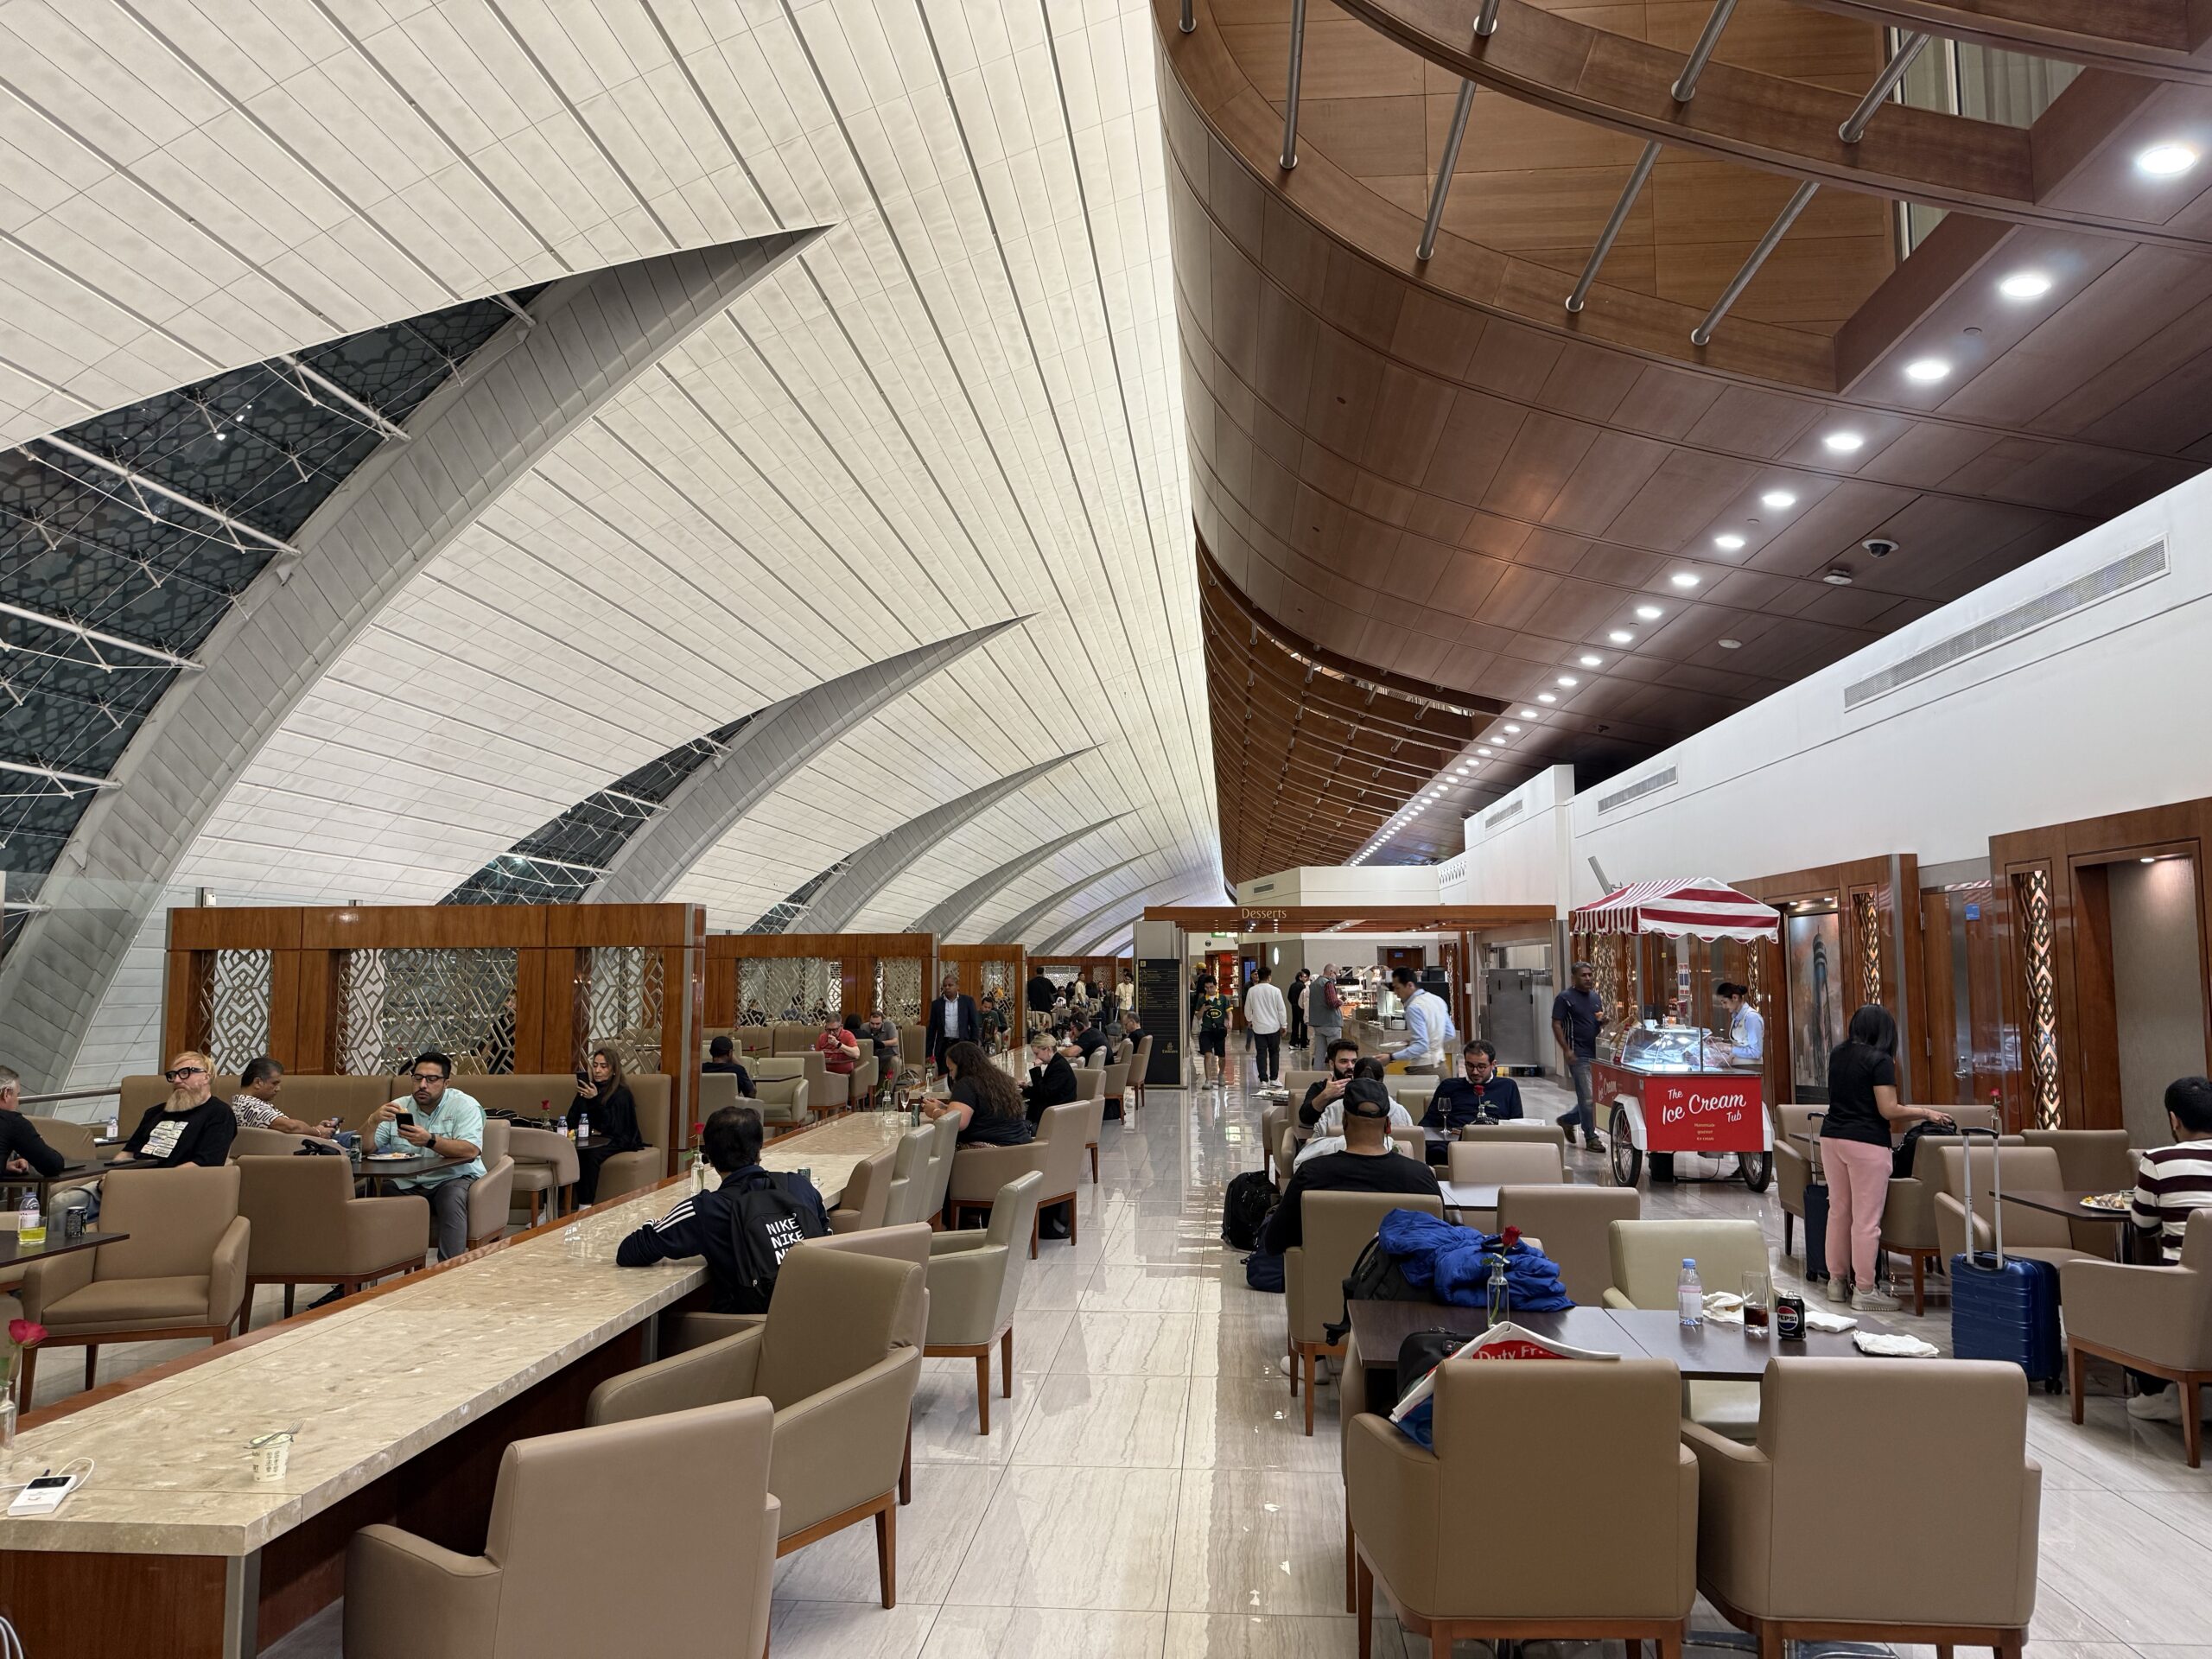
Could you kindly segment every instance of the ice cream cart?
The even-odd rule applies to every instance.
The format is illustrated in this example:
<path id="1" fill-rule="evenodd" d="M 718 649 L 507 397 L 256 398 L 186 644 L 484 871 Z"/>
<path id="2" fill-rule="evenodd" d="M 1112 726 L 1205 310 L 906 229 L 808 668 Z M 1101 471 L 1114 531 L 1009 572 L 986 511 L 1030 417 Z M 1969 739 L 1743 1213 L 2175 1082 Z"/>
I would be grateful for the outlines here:
<path id="1" fill-rule="evenodd" d="M 1676 1179 L 1675 1158 L 1691 1153 L 1713 1160 L 1719 1175 L 1684 1179 L 1740 1179 L 1754 1191 L 1764 1191 L 1771 1180 L 1773 1138 L 1759 1060 L 1738 1058 L 1729 1041 L 1700 1027 L 1623 1019 L 1611 1007 L 1592 1070 L 1593 1100 L 1607 1128 L 1614 1179 L 1621 1186 L 1636 1185 L 1648 1157 L 1655 1181 Z M 1701 939 L 1778 940 L 1779 915 L 1772 907 L 1711 879 L 1634 882 L 1572 912 L 1570 927 L 1592 934 L 1694 936 Z"/>

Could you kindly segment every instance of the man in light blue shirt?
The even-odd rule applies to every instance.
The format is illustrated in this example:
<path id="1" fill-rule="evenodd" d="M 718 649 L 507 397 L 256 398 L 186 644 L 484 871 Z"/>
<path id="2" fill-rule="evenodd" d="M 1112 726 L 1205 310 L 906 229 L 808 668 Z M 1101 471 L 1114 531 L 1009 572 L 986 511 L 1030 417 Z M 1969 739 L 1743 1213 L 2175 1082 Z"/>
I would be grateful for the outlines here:
<path id="1" fill-rule="evenodd" d="M 372 1152 L 416 1151 L 460 1160 L 391 1184 L 403 1192 L 419 1192 L 429 1202 L 441 1261 L 461 1255 L 467 1249 L 468 1198 L 474 1182 L 486 1173 L 481 1155 L 485 1130 L 484 1110 L 473 1096 L 448 1086 L 453 1062 L 444 1052 L 427 1052 L 416 1057 L 412 1067 L 413 1095 L 380 1105 L 370 1118 Z"/>
<path id="2" fill-rule="evenodd" d="M 1389 1057 L 1406 1064 L 1408 1073 L 1442 1077 L 1445 1074 L 1445 1043 L 1456 1033 L 1446 1006 L 1441 998 L 1420 988 L 1412 969 L 1402 967 L 1392 970 L 1392 988 L 1404 1005 L 1409 1042 Z"/>
<path id="3" fill-rule="evenodd" d="M 1758 1010 L 1747 1001 L 1747 987 L 1740 983 L 1723 982 L 1715 988 L 1731 1014 L 1731 1036 L 1734 1064 L 1740 1067 L 1757 1066 L 1764 1061 L 1764 1019 Z"/>

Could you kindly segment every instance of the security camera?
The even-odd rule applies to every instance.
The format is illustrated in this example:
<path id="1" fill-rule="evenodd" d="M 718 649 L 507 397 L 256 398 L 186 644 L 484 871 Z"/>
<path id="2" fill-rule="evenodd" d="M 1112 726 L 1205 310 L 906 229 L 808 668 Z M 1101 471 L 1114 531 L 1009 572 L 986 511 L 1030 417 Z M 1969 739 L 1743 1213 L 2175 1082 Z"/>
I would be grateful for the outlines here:
<path id="1" fill-rule="evenodd" d="M 1886 556 L 1897 550 L 1899 543 L 1893 540 L 1878 537 L 1866 539 L 1861 545 L 1871 556 L 1878 558 Z"/>

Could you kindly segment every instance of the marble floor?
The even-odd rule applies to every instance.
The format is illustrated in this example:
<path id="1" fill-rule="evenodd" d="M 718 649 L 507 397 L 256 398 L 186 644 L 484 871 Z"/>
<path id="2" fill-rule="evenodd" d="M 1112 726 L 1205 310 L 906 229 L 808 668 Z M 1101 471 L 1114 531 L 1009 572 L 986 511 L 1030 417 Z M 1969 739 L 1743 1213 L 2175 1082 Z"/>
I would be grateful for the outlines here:
<path id="1" fill-rule="evenodd" d="M 1217 1243 L 1222 1189 L 1231 1176 L 1257 1166 L 1258 1099 L 1238 1089 L 1153 1093 L 1141 1117 L 1106 1129 L 1098 1185 L 1083 1190 L 1079 1243 L 1048 1243 L 1024 1278 L 1013 1400 L 994 1397 L 990 1435 L 977 1435 L 972 1362 L 928 1360 L 915 1405 L 913 1502 L 899 1517 L 899 1606 L 877 1605 L 871 1533 L 856 1528 L 781 1562 L 775 1580 L 772 1649 L 781 1659 L 990 1659 L 1043 1653 L 1083 1659 L 1315 1659 L 1354 1652 L 1352 1620 L 1342 1611 L 1342 1501 L 1334 1388 L 1321 1389 L 1316 1436 L 1305 1438 L 1281 1367 L 1286 1337 L 1281 1300 L 1248 1289 L 1238 1258 Z M 2114 1393 L 2094 1398 L 2083 1428 L 2069 1423 L 2063 1397 L 2034 1395 L 2030 1448 L 2044 1466 L 2042 1572 L 2032 1652 L 2069 1659 L 2212 1659 L 2212 1471 L 2184 1468 L 2177 1427 L 2131 1422 Z M 1780 1244 L 1776 1202 L 1732 1184 L 1657 1189 L 1645 1213 L 1756 1216 Z M 326 1659 L 338 1652 L 335 1609 L 271 1651 L 287 1659 Z M 1389 1659 L 1428 1653 L 1380 1617 L 1376 1652 Z M 1936 1303 L 1924 1319 L 1897 1321 L 1941 1344 L 1948 1335 L 1948 1311 Z M 1523 1085 L 1531 1109 L 1561 1109 L 1556 1089 Z M 1573 1154 L 1576 1179 L 1602 1179 L 1597 1158 Z M 140 1357 L 124 1350 L 103 1370 L 118 1376 Z"/>

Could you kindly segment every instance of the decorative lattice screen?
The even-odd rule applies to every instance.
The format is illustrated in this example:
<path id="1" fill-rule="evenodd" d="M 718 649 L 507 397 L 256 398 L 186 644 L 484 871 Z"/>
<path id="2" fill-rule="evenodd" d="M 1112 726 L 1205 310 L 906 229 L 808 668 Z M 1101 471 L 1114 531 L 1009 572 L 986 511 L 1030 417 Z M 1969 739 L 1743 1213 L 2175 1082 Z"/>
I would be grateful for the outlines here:
<path id="1" fill-rule="evenodd" d="M 927 963 L 918 957 L 877 958 L 872 1007 L 885 1010 L 895 1022 L 915 1023 L 923 1018 L 925 1001 L 925 977 Z"/>
<path id="2" fill-rule="evenodd" d="M 2054 923 L 2050 880 L 2047 872 L 2037 870 L 2014 876 L 2014 895 L 2023 952 L 2024 983 L 2023 988 L 2030 1109 L 2037 1128 L 2050 1130 L 2063 1127 L 2063 1104 L 2057 1031 L 2054 950 Z"/>
<path id="3" fill-rule="evenodd" d="M 238 1073 L 248 1061 L 268 1052 L 273 953 L 267 950 L 224 950 L 213 952 L 208 971 L 200 985 L 194 1024 L 213 1067 L 219 1073 Z"/>
<path id="4" fill-rule="evenodd" d="M 842 1013 L 841 965 L 836 960 L 814 958 L 739 957 L 735 963 L 740 1024 L 757 1024 L 788 1019 L 817 1020 Z"/>
<path id="5" fill-rule="evenodd" d="M 1877 1004 L 1882 1001 L 1882 944 L 1878 903 L 1872 892 L 1859 892 L 1852 896 L 1858 957 L 1860 1005 Z"/>
<path id="6" fill-rule="evenodd" d="M 580 1066 L 592 1048 L 606 1045 L 618 1051 L 626 1071 L 652 1072 L 664 1070 L 662 1037 L 665 1007 L 664 956 L 659 949 L 648 945 L 595 946 L 579 953 L 582 959 L 575 986 L 576 1062 Z"/>
<path id="7" fill-rule="evenodd" d="M 483 1073 L 501 1058 L 512 1069 L 513 1016 L 508 1005 L 516 988 L 517 950 L 505 947 L 365 948 L 340 953 L 334 1050 L 340 1071 L 356 1076 L 404 1071 L 417 1053 L 435 1050 L 451 1055 L 456 1074 Z"/>

